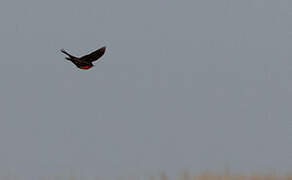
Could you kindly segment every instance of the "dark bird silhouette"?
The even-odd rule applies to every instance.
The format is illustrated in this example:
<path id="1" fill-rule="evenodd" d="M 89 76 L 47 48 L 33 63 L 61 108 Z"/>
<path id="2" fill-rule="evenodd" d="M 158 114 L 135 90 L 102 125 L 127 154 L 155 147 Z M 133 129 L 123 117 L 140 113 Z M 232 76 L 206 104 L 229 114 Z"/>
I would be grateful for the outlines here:
<path id="1" fill-rule="evenodd" d="M 65 51 L 64 49 L 61 49 L 61 52 L 69 56 L 64 58 L 70 61 L 75 64 L 78 68 L 87 70 L 94 66 L 92 63 L 93 62 L 97 60 L 102 56 L 104 55 L 106 48 L 107 47 L 103 47 L 91 53 L 81 57 L 77 57 L 73 56 Z"/>

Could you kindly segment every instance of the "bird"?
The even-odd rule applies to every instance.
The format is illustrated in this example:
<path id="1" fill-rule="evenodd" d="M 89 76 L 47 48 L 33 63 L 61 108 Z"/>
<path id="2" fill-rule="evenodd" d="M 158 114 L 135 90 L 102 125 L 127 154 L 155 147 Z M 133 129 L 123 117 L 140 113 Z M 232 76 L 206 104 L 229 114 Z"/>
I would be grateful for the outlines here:
<path id="1" fill-rule="evenodd" d="M 106 47 L 105 46 L 95 51 L 81 57 L 76 57 L 70 54 L 63 49 L 59 50 L 63 53 L 69 57 L 66 57 L 64 58 L 70 61 L 74 64 L 79 68 L 85 70 L 87 70 L 93 67 L 94 65 L 91 63 L 97 60 L 104 55 L 105 51 L 106 51 Z"/>

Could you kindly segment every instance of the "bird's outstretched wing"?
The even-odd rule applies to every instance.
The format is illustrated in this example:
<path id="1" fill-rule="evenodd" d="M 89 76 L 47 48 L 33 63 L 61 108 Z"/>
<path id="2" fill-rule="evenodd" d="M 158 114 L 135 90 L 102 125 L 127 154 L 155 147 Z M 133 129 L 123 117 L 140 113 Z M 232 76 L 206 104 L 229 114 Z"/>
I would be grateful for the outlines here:
<path id="1" fill-rule="evenodd" d="M 104 55 L 106 48 L 107 47 L 103 47 L 89 54 L 82 57 L 80 57 L 80 61 L 81 60 L 89 62 L 92 62 L 97 60 L 103 55 Z"/>
<path id="2" fill-rule="evenodd" d="M 60 51 L 65 54 L 71 58 L 75 57 L 73 56 L 67 52 L 63 49 L 60 50 Z"/>

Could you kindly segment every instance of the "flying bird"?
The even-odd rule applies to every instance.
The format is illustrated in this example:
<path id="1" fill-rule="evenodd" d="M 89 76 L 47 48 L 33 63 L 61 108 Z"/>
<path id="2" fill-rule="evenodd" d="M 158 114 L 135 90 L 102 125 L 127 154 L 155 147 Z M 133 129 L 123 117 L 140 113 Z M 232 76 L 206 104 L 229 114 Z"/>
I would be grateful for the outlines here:
<path id="1" fill-rule="evenodd" d="M 81 57 L 76 57 L 70 54 L 63 49 L 61 49 L 61 52 L 69 56 L 64 58 L 70 61 L 78 67 L 78 68 L 86 70 L 89 69 L 94 66 L 92 63 L 93 62 L 97 60 L 102 56 L 104 55 L 106 48 L 105 46 L 91 53 Z"/>

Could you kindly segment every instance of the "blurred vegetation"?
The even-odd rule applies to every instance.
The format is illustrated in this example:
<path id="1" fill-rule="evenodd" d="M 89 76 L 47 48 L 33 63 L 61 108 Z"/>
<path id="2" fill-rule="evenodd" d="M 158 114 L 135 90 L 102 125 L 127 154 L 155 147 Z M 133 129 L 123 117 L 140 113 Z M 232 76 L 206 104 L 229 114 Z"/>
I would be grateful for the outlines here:
<path id="1" fill-rule="evenodd" d="M 241 174 L 236 174 L 232 173 L 227 169 L 222 173 L 216 173 L 209 171 L 202 172 L 198 174 L 193 174 L 188 171 L 184 171 L 177 177 L 175 178 L 171 177 L 173 178 L 168 177 L 166 173 L 162 172 L 157 175 L 152 175 L 147 177 L 143 177 L 137 176 L 117 178 L 116 180 L 292 180 L 292 173 L 289 173 L 285 175 L 280 175 L 275 172 L 265 173 L 266 174 L 261 173 Z M 70 175 L 68 176 L 59 176 L 41 177 L 31 179 L 33 180 L 108 180 L 103 178 L 97 177 L 91 177 L 91 178 L 84 176 L 80 176 Z M 19 176 L 14 176 L 10 174 L 4 176 L 0 176 L 0 180 L 21 180 L 23 179 Z"/>

